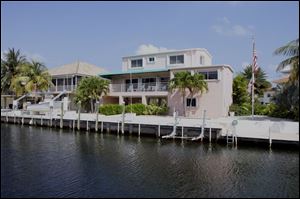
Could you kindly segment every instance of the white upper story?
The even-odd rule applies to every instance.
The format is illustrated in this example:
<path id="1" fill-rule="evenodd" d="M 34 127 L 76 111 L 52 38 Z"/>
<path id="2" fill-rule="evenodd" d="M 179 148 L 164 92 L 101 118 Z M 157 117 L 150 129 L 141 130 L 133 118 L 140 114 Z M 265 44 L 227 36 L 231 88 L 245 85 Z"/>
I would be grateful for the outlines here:
<path id="1" fill-rule="evenodd" d="M 144 54 L 131 56 L 127 56 L 122 58 L 122 70 L 125 71 L 137 69 L 158 69 L 164 68 L 168 69 L 186 67 L 198 67 L 202 65 L 205 66 L 212 65 L 212 57 L 210 53 L 206 49 L 202 48 L 190 48 L 192 49 L 175 50 L 149 54 Z"/>

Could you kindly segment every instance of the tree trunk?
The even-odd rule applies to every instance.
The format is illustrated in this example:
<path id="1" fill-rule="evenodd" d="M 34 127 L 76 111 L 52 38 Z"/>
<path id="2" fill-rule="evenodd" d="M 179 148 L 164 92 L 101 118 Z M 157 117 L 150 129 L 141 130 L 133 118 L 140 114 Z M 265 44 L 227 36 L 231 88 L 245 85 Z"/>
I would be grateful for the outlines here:
<path id="1" fill-rule="evenodd" d="M 183 110 L 184 114 L 183 114 L 185 118 L 186 116 L 186 112 L 185 99 L 185 91 L 184 89 L 183 98 Z"/>
<path id="2" fill-rule="evenodd" d="M 91 111 L 91 113 L 95 112 L 93 110 L 93 99 L 90 99 Z"/>

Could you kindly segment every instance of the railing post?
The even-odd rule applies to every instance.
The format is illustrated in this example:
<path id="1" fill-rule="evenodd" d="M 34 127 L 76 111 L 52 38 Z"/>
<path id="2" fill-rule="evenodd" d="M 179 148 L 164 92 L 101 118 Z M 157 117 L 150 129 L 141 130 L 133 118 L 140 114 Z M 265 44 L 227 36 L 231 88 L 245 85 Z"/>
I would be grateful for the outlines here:
<path id="1" fill-rule="evenodd" d="M 63 107 L 64 103 L 62 101 L 61 105 L 61 109 L 60 122 L 60 127 L 62 130 L 63 126 L 63 118 L 64 112 Z"/>
<path id="2" fill-rule="evenodd" d="M 124 133 L 124 129 L 125 115 L 125 104 L 123 100 L 122 105 L 123 105 L 122 116 L 122 124 L 121 129 L 123 135 Z"/>
<path id="3" fill-rule="evenodd" d="M 96 115 L 95 128 L 96 133 L 98 130 L 98 123 L 99 109 L 99 103 L 97 100 L 96 105 Z"/>
<path id="4" fill-rule="evenodd" d="M 81 105 L 81 101 L 79 101 L 78 104 L 78 115 L 77 126 L 77 130 L 80 130 L 80 119 Z"/>

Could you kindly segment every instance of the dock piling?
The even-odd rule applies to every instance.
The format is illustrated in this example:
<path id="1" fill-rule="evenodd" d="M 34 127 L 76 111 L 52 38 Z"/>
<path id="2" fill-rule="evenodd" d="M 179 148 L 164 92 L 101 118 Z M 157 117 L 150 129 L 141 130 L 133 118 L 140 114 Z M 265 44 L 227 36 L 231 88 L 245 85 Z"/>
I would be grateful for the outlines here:
<path id="1" fill-rule="evenodd" d="M 96 115 L 95 126 L 95 130 L 97 133 L 98 129 L 98 124 L 99 110 L 99 103 L 97 100 L 96 105 Z"/>
<path id="2" fill-rule="evenodd" d="M 211 128 L 209 128 L 209 143 L 211 143 Z"/>
<path id="3" fill-rule="evenodd" d="M 81 105 L 81 101 L 79 101 L 78 104 L 78 117 L 77 126 L 77 130 L 80 130 L 80 119 Z"/>
<path id="4" fill-rule="evenodd" d="M 161 132 L 160 134 L 161 128 L 159 123 L 158 128 L 158 137 L 160 137 L 160 136 Z"/>
<path id="5" fill-rule="evenodd" d="M 139 122 L 138 130 L 138 134 L 140 137 L 141 128 L 141 124 Z"/>
<path id="6" fill-rule="evenodd" d="M 64 113 L 63 108 L 63 101 L 61 104 L 61 108 L 60 121 L 60 127 L 62 130 L 63 126 L 63 117 Z"/>

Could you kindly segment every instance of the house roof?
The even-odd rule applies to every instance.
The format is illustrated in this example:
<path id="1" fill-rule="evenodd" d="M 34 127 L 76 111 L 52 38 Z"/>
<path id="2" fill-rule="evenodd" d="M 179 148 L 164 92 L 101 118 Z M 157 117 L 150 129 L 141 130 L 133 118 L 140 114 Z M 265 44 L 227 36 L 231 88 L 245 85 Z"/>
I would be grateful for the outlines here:
<path id="1" fill-rule="evenodd" d="M 72 63 L 49 69 L 48 73 L 49 72 L 51 76 L 69 75 L 73 75 L 77 74 L 91 76 L 97 75 L 97 74 L 102 72 L 106 72 L 106 70 L 104 69 L 88 63 L 84 62 L 77 61 L 77 62 Z"/>
<path id="2" fill-rule="evenodd" d="M 289 78 L 289 74 L 288 76 L 283 77 L 279 79 L 278 79 L 271 81 L 274 83 L 280 84 L 288 82 Z"/>
<path id="3" fill-rule="evenodd" d="M 106 78 L 109 78 L 115 75 L 120 75 L 131 74 L 146 73 L 161 72 L 165 72 L 169 71 L 169 69 L 163 68 L 159 69 L 147 69 L 149 70 L 141 69 L 134 69 L 126 71 L 120 71 L 108 73 L 109 72 L 99 73 L 99 76 Z"/>

